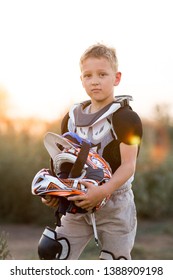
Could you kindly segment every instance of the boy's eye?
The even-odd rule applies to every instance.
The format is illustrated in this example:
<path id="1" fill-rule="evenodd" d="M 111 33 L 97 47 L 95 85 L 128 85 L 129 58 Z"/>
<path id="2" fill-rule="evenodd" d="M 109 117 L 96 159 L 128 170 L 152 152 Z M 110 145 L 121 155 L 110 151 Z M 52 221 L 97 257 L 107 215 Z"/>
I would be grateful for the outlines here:
<path id="1" fill-rule="evenodd" d="M 103 77 L 107 75 L 106 73 L 101 73 L 99 74 L 101 78 L 102 77 Z"/>
<path id="2" fill-rule="evenodd" d="M 84 74 L 84 78 L 88 78 L 91 77 L 91 74 Z"/>

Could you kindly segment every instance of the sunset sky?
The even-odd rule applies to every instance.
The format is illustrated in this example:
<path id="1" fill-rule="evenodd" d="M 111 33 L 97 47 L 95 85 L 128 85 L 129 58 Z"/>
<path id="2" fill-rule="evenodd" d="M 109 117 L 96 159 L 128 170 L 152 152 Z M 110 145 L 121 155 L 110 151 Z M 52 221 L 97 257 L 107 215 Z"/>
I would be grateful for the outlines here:
<path id="1" fill-rule="evenodd" d="M 116 48 L 119 60 L 119 69 L 122 73 L 122 82 L 115 90 L 115 94 L 131 94 L 134 99 L 132 106 L 141 116 L 151 117 L 155 105 L 164 103 L 170 105 L 170 112 L 173 116 L 173 74 L 173 51 L 172 28 L 173 24 L 172 9 L 172 1 L 165 0 L 70 0 L 0 0 L 0 88 L 8 93 L 11 105 L 10 110 L 10 116 L 39 117 L 47 119 L 53 119 L 64 113 L 72 103 L 87 99 L 80 82 L 79 61 L 81 54 L 89 45 L 100 42 Z"/>

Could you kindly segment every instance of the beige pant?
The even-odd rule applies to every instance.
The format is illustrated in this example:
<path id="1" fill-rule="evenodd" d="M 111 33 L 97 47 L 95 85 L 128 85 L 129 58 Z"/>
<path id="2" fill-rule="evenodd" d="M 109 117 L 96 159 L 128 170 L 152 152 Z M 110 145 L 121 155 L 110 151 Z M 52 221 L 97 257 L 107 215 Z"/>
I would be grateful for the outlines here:
<path id="1" fill-rule="evenodd" d="M 133 247 L 136 234 L 136 228 L 137 224 L 136 215 L 136 208 L 134 202 L 134 198 L 133 193 L 130 187 L 123 187 L 115 192 L 105 206 L 101 209 L 95 212 L 96 223 L 97 231 L 99 239 L 99 243 L 101 247 L 100 259 L 118 259 L 122 257 L 128 259 L 132 259 L 130 254 Z M 62 226 L 56 228 L 59 237 L 65 237 L 69 240 L 70 246 L 70 253 L 68 259 L 74 260 L 78 259 L 87 244 L 93 236 L 93 228 L 90 213 L 82 214 L 71 214 L 67 213 L 66 216 L 62 216 Z"/>

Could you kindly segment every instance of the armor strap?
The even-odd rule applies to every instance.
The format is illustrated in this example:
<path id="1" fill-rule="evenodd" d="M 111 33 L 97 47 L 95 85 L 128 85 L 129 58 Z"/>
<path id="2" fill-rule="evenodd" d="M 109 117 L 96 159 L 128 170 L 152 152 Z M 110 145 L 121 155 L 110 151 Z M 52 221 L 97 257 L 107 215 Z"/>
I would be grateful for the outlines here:
<path id="1" fill-rule="evenodd" d="M 91 147 L 89 142 L 83 141 L 82 144 L 80 151 L 74 164 L 71 170 L 69 177 L 76 178 L 80 176 L 83 168 L 85 164 Z"/>

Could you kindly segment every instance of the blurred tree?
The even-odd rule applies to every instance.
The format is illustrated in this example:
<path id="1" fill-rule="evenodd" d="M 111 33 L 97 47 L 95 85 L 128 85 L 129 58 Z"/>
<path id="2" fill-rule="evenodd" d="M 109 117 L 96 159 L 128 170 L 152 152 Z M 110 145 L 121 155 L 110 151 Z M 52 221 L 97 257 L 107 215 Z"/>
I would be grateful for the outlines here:
<path id="1" fill-rule="evenodd" d="M 154 117 L 157 123 L 158 122 L 160 124 L 165 125 L 167 126 L 171 124 L 171 123 L 170 104 L 165 103 L 163 104 L 156 104 L 156 106 L 154 108 Z"/>

